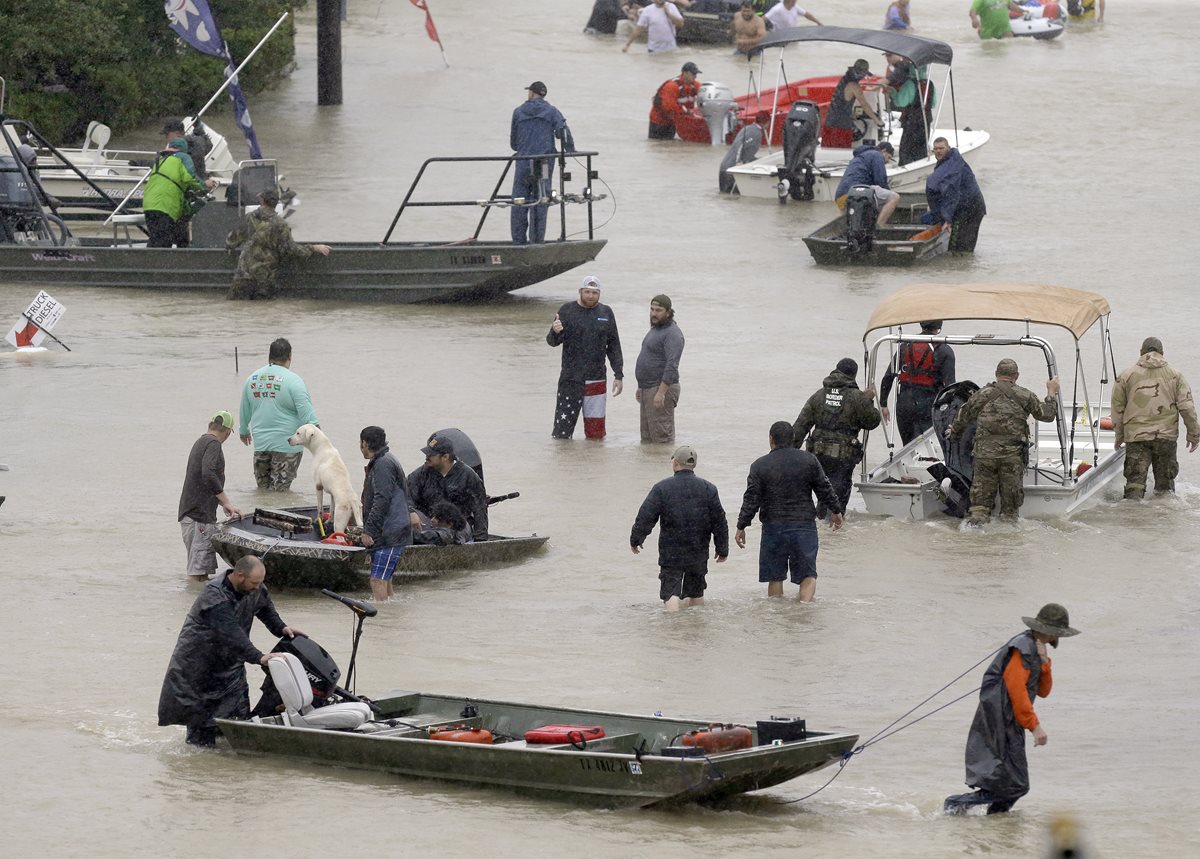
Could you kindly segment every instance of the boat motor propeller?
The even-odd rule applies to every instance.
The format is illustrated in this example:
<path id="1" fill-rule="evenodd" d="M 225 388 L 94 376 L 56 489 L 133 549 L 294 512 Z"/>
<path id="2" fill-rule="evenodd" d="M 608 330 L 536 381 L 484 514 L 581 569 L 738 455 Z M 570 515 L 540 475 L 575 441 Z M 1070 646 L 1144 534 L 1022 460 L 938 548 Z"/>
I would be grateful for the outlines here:
<path id="1" fill-rule="evenodd" d="M 812 101 L 803 100 L 794 102 L 788 113 L 783 128 L 783 142 L 784 162 L 777 172 L 780 182 L 780 203 L 786 202 L 787 195 L 798 201 L 809 201 L 813 199 L 814 165 L 820 130 L 820 114 L 818 106 Z"/>
<path id="2" fill-rule="evenodd" d="M 846 250 L 852 256 L 862 256 L 872 249 L 878 215 L 873 190 L 868 186 L 853 186 L 847 194 L 845 213 L 846 231 Z"/>

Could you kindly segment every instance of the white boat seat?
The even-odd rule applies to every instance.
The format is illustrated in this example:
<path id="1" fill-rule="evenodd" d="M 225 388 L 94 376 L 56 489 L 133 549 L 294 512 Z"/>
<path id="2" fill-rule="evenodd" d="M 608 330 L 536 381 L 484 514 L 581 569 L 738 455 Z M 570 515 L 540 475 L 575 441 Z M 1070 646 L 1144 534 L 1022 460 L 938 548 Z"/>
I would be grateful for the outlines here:
<path id="1" fill-rule="evenodd" d="M 116 224 L 133 225 L 145 223 L 145 217 L 143 213 L 133 213 L 131 214 L 118 214 L 111 216 L 111 223 Z"/>
<path id="2" fill-rule="evenodd" d="M 283 717 L 286 724 L 297 727 L 343 730 L 354 730 L 370 719 L 371 711 L 366 704 L 355 702 L 340 703 L 314 709 L 311 683 L 301 662 L 293 653 L 273 654 L 267 667 L 285 706 Z"/>
<path id="3" fill-rule="evenodd" d="M 89 149 L 94 147 L 97 152 L 103 153 L 111 136 L 111 131 L 110 127 L 97 121 L 91 121 L 88 126 L 86 131 L 85 138 L 81 151 L 85 152 Z"/>

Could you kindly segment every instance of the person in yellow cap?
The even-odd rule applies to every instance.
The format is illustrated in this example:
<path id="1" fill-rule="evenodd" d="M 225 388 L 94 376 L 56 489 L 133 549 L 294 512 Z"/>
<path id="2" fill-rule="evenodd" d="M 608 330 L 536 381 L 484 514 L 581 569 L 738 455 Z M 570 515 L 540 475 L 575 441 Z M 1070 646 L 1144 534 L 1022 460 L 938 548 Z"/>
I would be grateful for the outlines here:
<path id="1" fill-rule="evenodd" d="M 222 410 L 215 413 L 209 421 L 207 430 L 191 447 L 178 509 L 178 518 L 187 555 L 187 575 L 191 581 L 204 582 L 216 571 L 215 551 L 209 539 L 216 528 L 216 511 L 218 504 L 229 518 L 240 518 L 242 513 L 230 500 L 224 491 L 225 477 L 225 463 L 222 446 L 232 433 L 234 420 L 230 412 Z"/>

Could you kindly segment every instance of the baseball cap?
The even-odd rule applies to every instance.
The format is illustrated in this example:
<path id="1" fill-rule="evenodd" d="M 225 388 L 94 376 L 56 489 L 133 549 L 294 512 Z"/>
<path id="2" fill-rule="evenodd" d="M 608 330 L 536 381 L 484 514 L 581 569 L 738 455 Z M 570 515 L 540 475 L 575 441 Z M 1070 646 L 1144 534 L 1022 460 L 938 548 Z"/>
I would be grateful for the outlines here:
<path id="1" fill-rule="evenodd" d="M 701 70 L 697 67 L 695 63 L 689 61 L 682 66 L 681 73 L 701 74 Z"/>
<path id="2" fill-rule="evenodd" d="M 545 97 L 547 93 L 547 89 L 546 84 L 541 81 L 533 81 L 526 89 L 540 96 Z"/>
<path id="3" fill-rule="evenodd" d="M 454 452 L 453 444 L 447 437 L 436 434 L 429 438 L 427 445 L 420 450 L 427 456 L 448 454 L 453 456 Z"/>
<path id="4" fill-rule="evenodd" d="M 589 275 L 582 278 L 580 289 L 594 289 L 598 291 L 601 289 L 601 283 L 596 277 Z"/>
<path id="5" fill-rule="evenodd" d="M 890 155 L 895 156 L 895 151 L 893 145 L 889 142 L 885 141 L 878 144 L 876 148 L 881 152 L 885 152 Z"/>
<path id="6" fill-rule="evenodd" d="M 672 459 L 683 465 L 696 466 L 698 457 L 694 448 L 688 445 L 684 445 L 677 448 L 672 455 Z"/>
<path id="7" fill-rule="evenodd" d="M 234 425 L 234 420 L 230 412 L 222 409 L 213 415 L 210 422 L 215 423 L 219 423 L 224 429 L 232 429 Z"/>
<path id="8" fill-rule="evenodd" d="M 651 305 L 657 305 L 666 310 L 672 310 L 672 303 L 670 297 L 664 294 L 655 295 L 651 300 Z"/>
<path id="9" fill-rule="evenodd" d="M 272 187 L 262 190 L 258 195 L 258 199 L 264 203 L 273 206 L 278 204 L 280 200 L 280 196 L 277 188 Z"/>

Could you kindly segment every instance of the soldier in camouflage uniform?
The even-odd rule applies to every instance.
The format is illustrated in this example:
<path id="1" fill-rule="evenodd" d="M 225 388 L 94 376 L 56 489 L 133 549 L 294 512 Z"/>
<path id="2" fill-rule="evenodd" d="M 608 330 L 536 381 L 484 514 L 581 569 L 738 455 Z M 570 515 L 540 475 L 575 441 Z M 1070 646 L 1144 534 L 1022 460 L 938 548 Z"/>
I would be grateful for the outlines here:
<path id="1" fill-rule="evenodd" d="M 857 362 L 850 358 L 843 358 L 823 381 L 822 387 L 807 400 L 793 426 L 796 447 L 804 446 L 817 457 L 845 509 L 852 490 L 854 467 L 863 459 L 863 448 L 858 436 L 860 431 L 877 428 L 881 421 L 881 414 L 874 404 L 875 392 L 872 386 L 860 391 L 856 385 Z M 817 518 L 825 518 L 828 512 L 823 503 L 818 503 Z"/>
<path id="2" fill-rule="evenodd" d="M 1139 361 L 1117 378 L 1112 397 L 1111 413 L 1115 435 L 1115 448 L 1126 447 L 1124 474 L 1126 481 L 1124 498 L 1143 499 L 1149 470 L 1153 467 L 1156 492 L 1172 492 L 1178 469 L 1177 451 L 1179 418 L 1183 419 L 1187 431 L 1186 440 L 1189 452 L 1194 452 L 1200 442 L 1200 424 L 1189 385 L 1178 371 L 1168 365 L 1162 355 L 1163 347 L 1159 338 L 1149 337 L 1143 342 Z"/>
<path id="3" fill-rule="evenodd" d="M 290 256 L 305 258 L 316 252 L 327 256 L 332 248 L 323 244 L 298 244 L 293 241 L 290 228 L 274 209 L 279 202 L 279 193 L 273 188 L 258 194 L 260 206 L 242 218 L 226 239 L 226 251 L 241 251 L 228 299 L 269 299 L 275 296 L 278 270 L 284 258 Z"/>
<path id="4" fill-rule="evenodd" d="M 974 474 L 970 492 L 969 524 L 982 525 L 990 519 L 997 493 L 1000 497 L 1000 516 L 1015 518 L 1024 500 L 1023 479 L 1027 460 L 1029 435 L 1028 416 L 1047 422 L 1054 420 L 1057 412 L 1056 397 L 1060 388 L 1057 377 L 1046 380 L 1047 397 L 1042 401 L 1031 391 L 1015 384 L 1019 374 L 1016 362 L 1006 358 L 997 364 L 996 380 L 977 391 L 958 412 L 946 434 L 951 440 L 959 437 L 971 422 L 977 421 L 973 452 Z"/>

